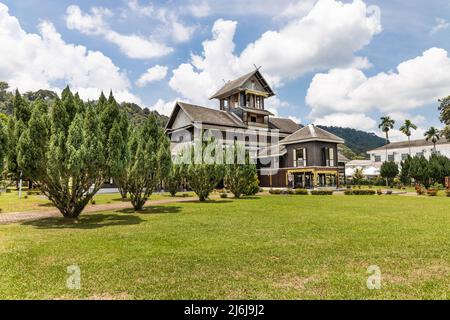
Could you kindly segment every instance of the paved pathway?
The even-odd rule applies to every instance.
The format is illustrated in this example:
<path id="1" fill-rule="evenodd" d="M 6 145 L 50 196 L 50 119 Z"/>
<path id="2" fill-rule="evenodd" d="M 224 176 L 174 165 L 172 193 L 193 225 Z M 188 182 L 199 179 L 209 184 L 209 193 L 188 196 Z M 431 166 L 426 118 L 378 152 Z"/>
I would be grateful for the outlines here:
<path id="1" fill-rule="evenodd" d="M 7 224 L 21 222 L 25 221 L 36 220 L 55 217 L 62 217 L 61 213 L 56 209 L 50 209 L 52 210 L 40 211 L 14 212 L 10 213 L 6 213 L 0 214 L 0 224 Z M 83 213 L 89 213 L 105 211 L 112 211 L 116 210 L 132 208 L 131 204 L 128 202 L 116 202 L 118 203 L 95 205 L 89 205 L 84 209 Z M 186 198 L 178 198 L 174 199 L 160 200 L 148 201 L 144 206 L 150 206 L 174 203 L 195 201 L 198 199 L 194 197 L 188 197 Z"/>

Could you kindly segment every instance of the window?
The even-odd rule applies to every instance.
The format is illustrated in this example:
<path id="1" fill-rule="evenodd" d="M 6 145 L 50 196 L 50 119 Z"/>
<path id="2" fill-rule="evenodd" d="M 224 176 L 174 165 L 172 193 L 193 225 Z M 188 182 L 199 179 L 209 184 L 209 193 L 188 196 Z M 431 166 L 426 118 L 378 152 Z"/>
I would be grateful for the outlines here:
<path id="1" fill-rule="evenodd" d="M 251 116 L 250 118 L 250 122 L 256 122 L 257 120 L 258 119 L 254 116 Z"/>
<path id="2" fill-rule="evenodd" d="M 331 167 L 335 166 L 335 163 L 334 148 L 322 148 L 322 165 L 324 166 Z"/>
<path id="3" fill-rule="evenodd" d="M 408 159 L 409 154 L 402 154 L 401 158 L 402 156 L 402 161 L 404 161 Z"/>
<path id="4" fill-rule="evenodd" d="M 256 106 L 254 106 L 258 109 L 261 109 L 261 98 L 260 96 L 256 96 L 255 98 Z"/>
<path id="5" fill-rule="evenodd" d="M 390 154 L 389 156 L 388 154 L 388 162 L 394 162 L 395 158 L 394 159 L 394 154 Z"/>
<path id="6" fill-rule="evenodd" d="M 416 155 L 417 156 L 419 157 L 424 156 L 424 152 L 417 152 Z"/>
<path id="7" fill-rule="evenodd" d="M 293 152 L 293 159 L 294 159 L 293 163 L 293 167 L 303 167 L 307 166 L 307 152 L 306 154 L 307 149 L 305 148 L 300 148 L 298 149 L 294 149 Z"/>
<path id="8" fill-rule="evenodd" d="M 375 162 L 381 162 L 381 157 L 382 156 L 378 155 L 373 156 L 375 157 Z"/>
<path id="9" fill-rule="evenodd" d="M 334 150 L 334 148 L 330 148 L 328 149 L 329 151 L 329 161 L 328 165 L 332 167 L 336 166 L 335 165 Z"/>
<path id="10" fill-rule="evenodd" d="M 184 139 L 184 136 L 180 136 L 178 140 L 180 140 L 177 142 L 182 143 Z"/>
<path id="11" fill-rule="evenodd" d="M 246 97 L 246 106 L 249 107 L 250 107 L 250 103 L 251 105 L 250 100 L 250 94 L 247 94 Z"/>

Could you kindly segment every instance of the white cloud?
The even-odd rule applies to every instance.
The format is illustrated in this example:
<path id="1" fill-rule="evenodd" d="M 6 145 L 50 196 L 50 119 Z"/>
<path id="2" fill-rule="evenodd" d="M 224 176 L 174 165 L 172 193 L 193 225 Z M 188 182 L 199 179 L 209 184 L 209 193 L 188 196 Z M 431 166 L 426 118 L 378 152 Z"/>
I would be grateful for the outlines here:
<path id="1" fill-rule="evenodd" d="M 287 118 L 293 121 L 298 124 L 301 124 L 301 119 L 297 117 L 293 116 L 290 116 Z"/>
<path id="2" fill-rule="evenodd" d="M 450 27 L 450 23 L 446 20 L 441 18 L 437 18 L 435 19 L 436 23 L 431 30 L 430 33 L 432 35 L 442 30 L 446 29 Z"/>
<path id="3" fill-rule="evenodd" d="M 12 88 L 17 88 L 22 91 L 45 89 L 60 91 L 58 84 L 62 86 L 69 84 L 74 91 L 79 91 L 82 99 L 97 99 L 101 90 L 107 92 L 112 89 L 119 100 L 124 99 L 128 100 L 139 101 L 137 97 L 129 92 L 130 84 L 127 77 L 111 60 L 99 51 L 89 51 L 83 46 L 66 43 L 50 22 L 44 21 L 38 25 L 39 34 L 29 33 L 23 30 L 17 18 L 9 14 L 8 7 L 0 3 L 0 42 L 2 46 L 0 53 L 0 79 L 8 82 Z"/>
<path id="4" fill-rule="evenodd" d="M 278 18 L 295 17 L 301 17 L 309 13 L 317 2 L 317 0 L 298 0 L 298 1 L 291 3 L 288 4 L 281 12 L 277 17 Z"/>
<path id="5" fill-rule="evenodd" d="M 397 67 L 396 71 L 386 73 L 382 72 L 372 77 L 366 77 L 362 71 L 355 69 L 334 69 L 325 74 L 317 74 L 313 79 L 307 92 L 306 103 L 313 108 L 310 116 L 318 116 L 332 112 L 365 112 L 376 108 L 385 113 L 399 112 L 416 108 L 426 104 L 435 102 L 440 98 L 448 95 L 448 89 L 450 85 L 450 59 L 445 49 L 431 48 L 416 58 L 402 62 Z"/>
<path id="6" fill-rule="evenodd" d="M 175 43 L 180 43 L 189 41 L 197 28 L 196 26 L 184 24 L 180 19 L 179 16 L 182 12 L 172 7 L 168 8 L 164 7 L 156 7 L 151 3 L 147 5 L 141 5 L 138 0 L 128 0 L 128 9 L 132 12 L 140 16 L 144 16 L 148 18 L 156 20 L 163 24 L 157 28 L 159 34 L 166 34 L 170 36 Z M 195 4 L 197 11 L 202 9 L 199 4 Z M 187 10 L 192 10 L 189 6 Z"/>
<path id="7" fill-rule="evenodd" d="M 389 131 L 389 141 L 394 142 L 402 141 L 406 141 L 408 139 L 407 138 L 402 132 L 397 129 L 394 129 Z M 426 129 L 419 127 L 418 126 L 417 130 L 412 130 L 411 140 L 422 139 L 424 139 L 424 134 L 426 131 Z"/>
<path id="8" fill-rule="evenodd" d="M 211 14 L 211 6 L 205 1 L 201 1 L 203 2 L 192 2 L 192 3 L 188 5 L 188 11 L 195 17 L 200 18 L 205 17 Z"/>
<path id="9" fill-rule="evenodd" d="M 228 81 L 252 69 L 254 64 L 263 66 L 263 71 L 272 85 L 277 86 L 287 79 L 293 79 L 311 71 L 346 66 L 368 67 L 367 59 L 355 57 L 354 53 L 369 43 L 373 36 L 381 31 L 379 12 L 376 7 L 368 7 L 360 0 L 346 4 L 333 0 L 320 0 L 306 16 L 290 20 L 286 26 L 277 31 L 270 31 L 266 32 L 254 42 L 248 45 L 240 55 L 234 53 L 235 45 L 233 40 L 236 30 L 237 23 L 233 21 L 217 20 L 212 29 L 213 38 L 203 43 L 203 51 L 201 55 L 192 55 L 189 63 L 184 63 L 174 70 L 170 83 L 171 88 L 187 98 L 198 103 L 208 103 L 208 96 L 224 84 L 222 80 Z"/>
<path id="10" fill-rule="evenodd" d="M 167 115 L 165 116 L 170 116 L 176 103 L 179 100 L 177 99 L 170 101 L 166 101 L 162 99 L 158 99 L 158 101 L 152 107 L 148 108 L 153 111 L 157 111 L 160 114 Z"/>
<path id="11" fill-rule="evenodd" d="M 105 20 L 105 17 L 113 15 L 110 10 L 101 8 L 92 8 L 90 13 L 83 13 L 81 9 L 76 5 L 72 5 L 67 8 L 65 19 L 67 28 L 78 31 L 87 35 L 96 35 L 103 36 L 104 39 L 118 46 L 122 53 L 131 58 L 138 59 L 149 59 L 164 56 L 172 52 L 173 49 L 160 42 L 154 40 L 150 38 L 134 34 L 130 35 L 124 35 L 112 30 Z"/>
<path id="12" fill-rule="evenodd" d="M 139 87 L 143 87 L 150 83 L 155 81 L 159 81 L 165 78 L 167 74 L 168 68 L 167 66 L 156 65 L 156 66 L 150 68 L 143 74 L 140 77 L 135 84 Z"/>
<path id="13" fill-rule="evenodd" d="M 371 131 L 376 128 L 377 122 L 373 119 L 362 113 L 331 113 L 333 114 L 328 114 L 322 117 L 315 119 L 314 124 L 318 125 L 331 126 L 344 127 L 348 127 L 367 131 Z"/>

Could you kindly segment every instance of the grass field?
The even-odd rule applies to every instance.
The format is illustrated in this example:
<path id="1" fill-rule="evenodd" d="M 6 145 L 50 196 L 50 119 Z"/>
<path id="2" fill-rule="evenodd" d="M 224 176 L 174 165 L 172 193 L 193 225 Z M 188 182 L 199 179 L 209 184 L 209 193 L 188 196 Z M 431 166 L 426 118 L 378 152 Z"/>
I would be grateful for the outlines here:
<path id="1" fill-rule="evenodd" d="M 10 193 L 2 193 L 0 196 L 0 214 L 5 213 L 32 211 L 45 211 L 54 208 L 50 201 L 42 195 L 28 195 L 24 191 L 20 200 L 18 196 L 18 192 L 14 191 Z M 95 202 L 97 205 L 104 204 L 110 204 L 119 202 L 123 202 L 119 193 L 113 194 L 99 194 L 94 197 Z M 169 193 L 159 193 L 151 195 L 150 200 L 156 200 L 169 199 L 171 198 Z M 195 195 L 191 192 L 186 193 L 191 196 Z M 176 197 L 182 197 L 181 192 Z"/>
<path id="2" fill-rule="evenodd" d="M 78 223 L 69 223 L 54 219 L 0 226 L 0 298 L 55 299 L 275 299 L 404 299 L 408 298 L 439 299 L 450 299 L 450 198 L 387 196 L 285 196 L 274 195 L 238 200 L 224 199 L 203 203 L 180 203 L 150 207 L 143 213 L 123 212 L 108 212 L 83 215 Z M 366 285 L 367 267 L 375 264 L 381 269 L 382 285 L 381 290 L 369 290 Z M 81 290 L 66 289 L 67 269 L 72 264 L 81 268 Z"/>

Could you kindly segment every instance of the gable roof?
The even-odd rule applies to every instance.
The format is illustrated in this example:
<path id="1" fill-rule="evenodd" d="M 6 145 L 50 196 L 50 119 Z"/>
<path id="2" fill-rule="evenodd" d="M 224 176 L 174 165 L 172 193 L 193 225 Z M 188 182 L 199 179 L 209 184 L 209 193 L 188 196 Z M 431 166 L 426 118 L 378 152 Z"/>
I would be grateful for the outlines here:
<path id="1" fill-rule="evenodd" d="M 238 90 L 249 80 L 254 76 L 255 76 L 265 90 L 269 93 L 269 97 L 275 95 L 275 94 L 261 74 L 258 69 L 253 71 L 238 78 L 234 80 L 228 82 L 212 96 L 211 95 L 210 99 L 214 99 L 219 98 L 227 94 L 229 94 L 236 90 Z"/>
<path id="2" fill-rule="evenodd" d="M 343 139 L 325 130 L 311 124 L 298 130 L 280 141 L 281 144 L 290 144 L 299 142 L 310 141 L 324 141 L 342 144 L 346 141 Z"/>
<path id="3" fill-rule="evenodd" d="M 270 117 L 269 120 L 270 129 L 278 129 L 280 132 L 285 133 L 289 133 L 289 134 L 293 133 L 298 130 L 299 130 L 300 126 L 292 120 L 287 118 L 276 118 Z"/>
<path id="4" fill-rule="evenodd" d="M 210 124 L 231 127 L 246 128 L 246 125 L 238 118 L 225 111 L 190 104 L 182 102 L 177 102 L 173 111 L 166 126 L 166 129 L 169 129 L 173 123 L 179 111 L 179 110 L 183 110 L 192 123 L 195 122 L 201 122 L 205 124 Z"/>
<path id="5" fill-rule="evenodd" d="M 417 140 L 411 140 L 411 144 L 410 145 L 408 141 L 394 142 L 369 151 L 367 152 L 381 151 L 381 150 L 385 151 L 387 147 L 387 149 L 394 149 L 409 148 L 409 146 L 414 147 L 433 147 L 433 144 L 431 140 L 427 141 L 425 140 L 427 139 L 419 139 Z M 442 137 L 437 141 L 436 145 L 439 145 L 446 144 L 450 143 L 445 137 Z"/>

